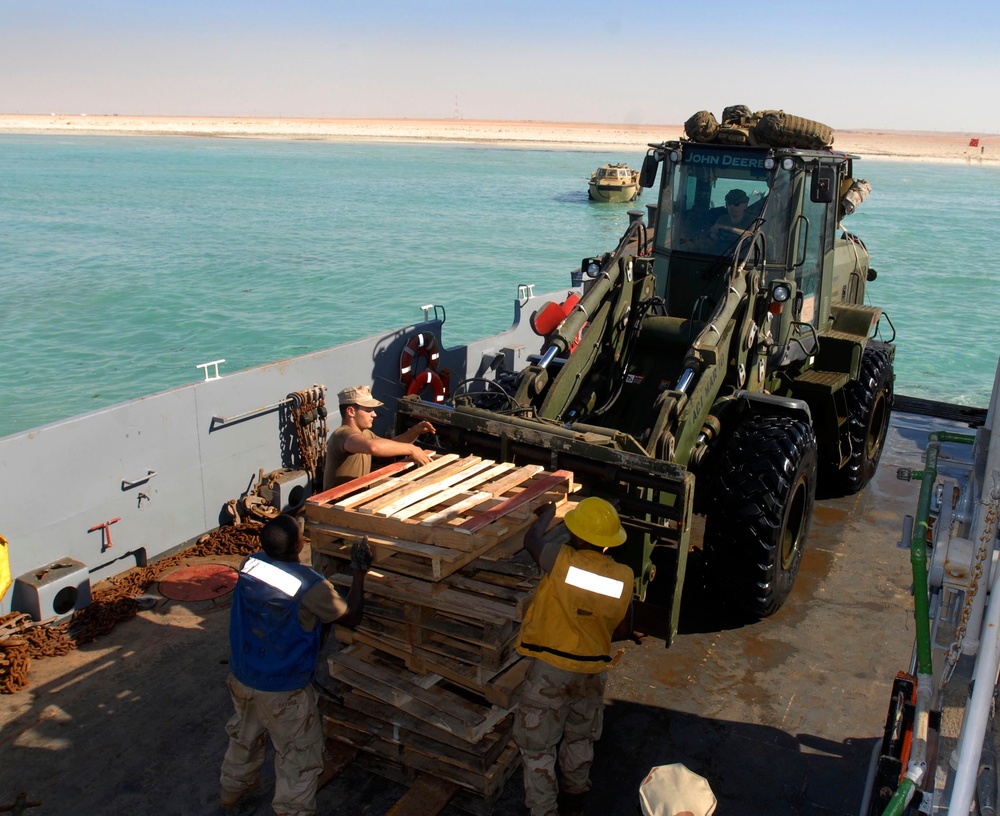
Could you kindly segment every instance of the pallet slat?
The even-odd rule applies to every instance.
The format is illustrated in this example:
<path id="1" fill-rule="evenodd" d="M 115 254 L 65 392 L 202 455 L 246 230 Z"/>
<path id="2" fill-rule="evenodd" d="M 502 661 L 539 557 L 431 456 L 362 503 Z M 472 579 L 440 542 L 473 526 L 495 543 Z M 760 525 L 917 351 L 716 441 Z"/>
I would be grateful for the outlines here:
<path id="1" fill-rule="evenodd" d="M 449 462 L 445 467 L 432 471 L 423 478 L 397 484 L 398 489 L 376 499 L 356 506 L 356 512 L 380 514 L 384 507 L 390 506 L 406 496 L 416 493 L 423 495 L 425 491 L 434 489 L 443 482 L 447 485 L 449 479 L 460 475 L 468 469 L 477 466 L 482 460 L 478 457 L 466 457 Z"/>
<path id="2" fill-rule="evenodd" d="M 476 706 L 470 702 L 435 685 L 424 689 L 418 682 L 420 677 L 400 666 L 391 671 L 362 658 L 361 655 L 370 656 L 372 650 L 366 647 L 353 646 L 330 656 L 330 671 L 332 676 L 364 691 L 430 725 L 471 743 L 476 743 L 510 712 L 495 706 Z"/>
<path id="3" fill-rule="evenodd" d="M 441 504 L 462 493 L 469 493 L 474 488 L 497 477 L 511 469 L 513 465 L 506 463 L 495 464 L 490 466 L 487 460 L 484 464 L 485 469 L 478 473 L 470 474 L 446 490 L 440 491 L 430 497 L 391 514 L 399 520 L 405 520 L 434 506 Z M 472 494 L 485 497 L 481 501 L 485 501 L 492 497 L 491 493 L 479 490 Z"/>
<path id="4" fill-rule="evenodd" d="M 447 465 L 458 458 L 458 454 L 448 454 L 434 458 L 427 464 L 404 473 L 396 479 L 386 479 L 361 492 L 344 494 L 348 496 L 335 504 L 338 508 L 347 509 L 369 501 L 397 488 L 402 484 L 418 479 Z M 365 485 L 359 483 L 363 480 L 354 480 L 345 486 L 349 488 L 356 485 L 355 490 Z M 326 494 L 320 494 L 320 502 Z"/>
<path id="5" fill-rule="evenodd" d="M 362 487 L 381 482 L 393 475 L 412 467 L 413 463 L 409 461 L 393 463 L 352 481 L 317 494 L 307 499 L 307 504 L 319 505 L 323 503 L 333 502 L 342 497 L 350 494 Z"/>
<path id="6" fill-rule="evenodd" d="M 463 459 L 463 467 L 433 483 L 425 484 L 426 480 L 422 480 L 420 487 L 400 492 L 397 498 L 389 504 L 384 504 L 377 510 L 371 510 L 379 515 L 401 519 L 401 514 L 415 505 L 420 505 L 429 501 L 428 507 L 442 502 L 453 486 L 461 484 L 494 465 L 490 460 L 482 461 L 466 464 Z M 419 511 L 409 513 L 408 517 L 414 515 Z M 368 511 L 365 506 L 362 511 Z"/>
<path id="7" fill-rule="evenodd" d="M 434 582 L 442 580 L 478 558 L 490 549 L 492 545 L 487 541 L 479 548 L 468 551 L 440 547 L 413 541 L 386 537 L 369 534 L 368 539 L 374 555 L 373 563 L 377 569 L 414 577 Z M 313 550 L 349 560 L 351 547 L 358 534 L 355 530 L 327 525 L 312 525 L 311 532 Z"/>
<path id="8" fill-rule="evenodd" d="M 532 522 L 532 508 L 547 497 L 558 499 L 567 497 L 573 488 L 572 474 L 567 471 L 546 472 L 536 465 L 512 469 L 511 465 L 473 457 L 451 460 L 432 469 L 428 465 L 394 479 L 383 469 L 376 480 L 365 477 L 310 499 L 305 508 L 307 525 L 337 531 L 351 531 L 355 535 L 366 534 L 466 551 L 477 551 L 522 534 Z"/>
<path id="9" fill-rule="evenodd" d="M 572 472 L 560 470 L 538 480 L 516 496 L 510 498 L 497 507 L 485 513 L 479 515 L 461 524 L 457 529 L 470 533 L 477 532 L 487 525 L 508 514 L 527 503 L 564 483 L 572 484 Z"/>

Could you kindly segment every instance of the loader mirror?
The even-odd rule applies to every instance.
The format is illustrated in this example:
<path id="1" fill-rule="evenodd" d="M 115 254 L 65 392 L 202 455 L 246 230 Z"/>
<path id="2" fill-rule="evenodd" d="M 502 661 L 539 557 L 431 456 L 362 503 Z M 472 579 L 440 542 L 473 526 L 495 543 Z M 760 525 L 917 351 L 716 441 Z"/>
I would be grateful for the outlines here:
<path id="1" fill-rule="evenodd" d="M 651 188 L 655 181 L 659 163 L 655 153 L 648 153 L 644 158 L 640 173 L 639 182 L 640 186 L 644 188 Z"/>
<path id="2" fill-rule="evenodd" d="M 815 168 L 812 173 L 810 192 L 810 200 L 815 203 L 830 203 L 835 200 L 836 190 L 836 176 L 835 169 L 828 165 L 820 165 Z"/>

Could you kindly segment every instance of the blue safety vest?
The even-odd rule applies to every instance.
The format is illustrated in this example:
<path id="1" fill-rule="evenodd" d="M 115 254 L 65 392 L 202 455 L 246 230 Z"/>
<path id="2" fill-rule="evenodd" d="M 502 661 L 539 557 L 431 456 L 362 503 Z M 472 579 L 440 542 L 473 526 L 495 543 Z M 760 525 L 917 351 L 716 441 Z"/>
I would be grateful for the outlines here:
<path id="1" fill-rule="evenodd" d="M 299 609 L 304 594 L 324 577 L 307 566 L 296 562 L 276 561 L 261 551 L 246 558 L 242 564 L 234 595 L 230 624 L 230 670 L 239 681 L 252 688 L 263 691 L 288 691 L 305 687 L 312 678 L 320 644 L 321 626 L 315 626 L 312 631 L 305 631 L 299 621 Z"/>

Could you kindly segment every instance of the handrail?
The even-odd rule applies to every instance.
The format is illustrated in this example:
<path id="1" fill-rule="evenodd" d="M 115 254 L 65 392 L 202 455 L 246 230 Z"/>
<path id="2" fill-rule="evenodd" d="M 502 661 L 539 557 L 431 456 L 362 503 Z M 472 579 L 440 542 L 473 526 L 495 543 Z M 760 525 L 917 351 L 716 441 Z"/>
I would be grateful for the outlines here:
<path id="1" fill-rule="evenodd" d="M 933 694 L 932 649 L 930 625 L 927 555 L 927 544 L 930 527 L 930 505 L 937 477 L 937 468 L 941 442 L 973 444 L 975 436 L 948 432 L 929 433 L 924 470 L 911 472 L 909 476 L 921 482 L 910 545 L 913 580 L 914 616 L 916 630 L 917 700 L 913 729 L 913 739 L 909 763 L 902 781 L 884 810 L 881 816 L 901 816 L 910 802 L 917 788 L 922 782 L 927 770 L 926 754 L 929 717 Z"/>
<path id="2" fill-rule="evenodd" d="M 148 470 L 146 475 L 134 480 L 121 479 L 121 489 L 123 492 L 146 483 L 158 474 L 153 470 Z"/>
<path id="3" fill-rule="evenodd" d="M 433 311 L 433 321 L 439 322 L 443 325 L 446 320 L 446 311 L 444 305 L 432 304 L 427 304 L 419 307 L 423 313 L 424 322 L 432 322 L 431 313 Z"/>
<path id="4" fill-rule="evenodd" d="M 204 381 L 209 381 L 216 380 L 221 378 L 218 368 L 219 364 L 227 362 L 224 358 L 196 365 L 196 368 L 203 369 L 204 377 Z M 214 367 L 214 372 L 212 376 L 209 375 L 209 367 Z"/>
<path id="5" fill-rule="evenodd" d="M 291 398 L 286 398 L 275 403 L 257 408 L 231 417 L 221 417 L 217 415 L 213 416 L 209 431 L 210 433 L 221 428 L 247 420 L 270 412 L 295 401 Z"/>

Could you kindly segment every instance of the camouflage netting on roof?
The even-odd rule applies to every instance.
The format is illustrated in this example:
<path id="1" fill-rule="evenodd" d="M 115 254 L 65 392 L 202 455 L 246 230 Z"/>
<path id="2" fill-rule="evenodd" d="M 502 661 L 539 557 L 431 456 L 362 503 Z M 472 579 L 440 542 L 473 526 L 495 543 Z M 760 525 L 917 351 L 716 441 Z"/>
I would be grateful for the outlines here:
<path id="1" fill-rule="evenodd" d="M 749 107 L 735 104 L 724 109 L 721 126 L 711 111 L 700 111 L 684 122 L 685 133 L 690 140 L 700 143 L 733 144 L 809 149 L 818 149 L 831 146 L 834 140 L 832 128 L 815 121 L 773 110 L 764 110 L 751 113 Z"/>

